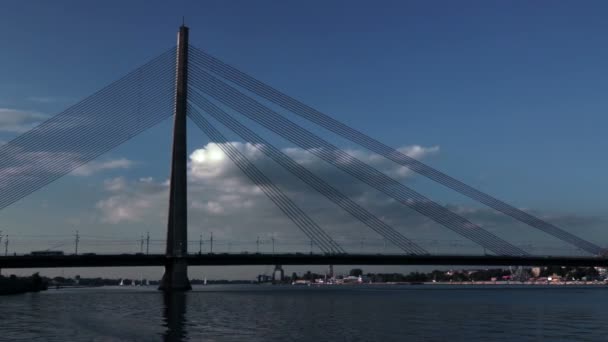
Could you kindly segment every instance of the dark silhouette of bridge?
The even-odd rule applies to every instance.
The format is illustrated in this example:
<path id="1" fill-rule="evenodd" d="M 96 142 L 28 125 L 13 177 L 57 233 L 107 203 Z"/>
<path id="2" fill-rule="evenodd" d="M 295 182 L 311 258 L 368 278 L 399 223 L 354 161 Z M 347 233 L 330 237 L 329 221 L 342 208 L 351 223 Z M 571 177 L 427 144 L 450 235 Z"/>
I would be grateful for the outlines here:
<path id="1" fill-rule="evenodd" d="M 174 120 L 166 247 L 165 254 L 143 255 L 29 255 L 0 257 L 0 268 L 133 266 L 164 266 L 166 270 L 159 288 L 166 291 L 181 291 L 191 289 L 187 274 L 187 265 L 328 265 L 522 265 L 608 266 L 604 248 L 472 187 L 381 142 L 291 97 L 189 44 L 188 27 L 182 26 L 178 34 L 178 44 L 110 85 L 0 147 L 0 210 L 14 203 L 172 116 Z M 187 151 L 186 122 L 189 117 L 230 159 L 294 224 L 322 252 L 318 254 L 287 253 L 189 254 L 187 234 Z M 270 103 L 404 167 L 546 234 L 577 248 L 589 256 L 537 256 L 503 239 L 416 191 L 272 109 Z M 484 255 L 431 255 L 428 251 L 263 138 L 238 120 L 231 112 L 240 114 L 390 198 L 482 247 L 489 252 Z M 349 253 L 227 139 L 208 118 L 213 119 L 251 144 L 279 165 L 401 251 L 399 255 Z"/>
<path id="2" fill-rule="evenodd" d="M 608 267 L 608 259 L 604 257 L 584 256 L 517 256 L 475 255 L 402 255 L 380 254 L 315 254 L 293 253 L 261 254 L 222 253 L 218 254 L 191 254 L 183 257 L 179 260 L 190 266 L 216 266 L 239 265 L 247 266 L 264 265 L 450 265 L 473 266 L 509 266 L 513 265 L 524 266 L 565 266 Z M 0 256 L 0 268 L 54 268 L 77 267 L 117 267 L 140 266 L 166 266 L 168 257 L 164 254 L 141 255 L 133 254 L 121 254 L 119 255 L 83 255 L 37 256 L 28 255 L 20 256 Z"/>

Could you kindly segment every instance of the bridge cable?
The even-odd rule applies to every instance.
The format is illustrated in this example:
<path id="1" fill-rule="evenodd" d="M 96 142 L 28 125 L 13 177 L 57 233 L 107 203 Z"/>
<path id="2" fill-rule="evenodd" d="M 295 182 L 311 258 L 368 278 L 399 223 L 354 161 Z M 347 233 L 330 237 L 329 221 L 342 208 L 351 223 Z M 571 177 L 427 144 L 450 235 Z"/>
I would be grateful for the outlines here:
<path id="1" fill-rule="evenodd" d="M 310 146 L 308 146 L 308 147 L 315 150 L 316 152 L 320 152 L 322 151 L 317 151 L 318 150 L 317 147 L 319 146 L 320 142 L 317 142 Z M 280 129 L 281 133 L 278 134 L 282 134 L 284 133 L 288 135 L 290 134 L 285 132 L 285 131 L 290 129 L 286 128 L 282 128 Z M 479 233 L 472 231 L 474 232 L 469 232 L 469 237 L 475 237 L 473 236 Z M 268 109 L 264 107 L 260 107 L 258 108 L 257 108 L 253 111 L 256 111 L 263 110 L 259 108 L 262 108 L 268 111 Z M 514 253 L 519 254 L 522 252 L 521 251 L 516 249 L 511 251 L 512 252 L 516 252 Z M 419 203 L 423 205 L 425 201 L 429 201 L 422 198 L 421 202 L 419 199 Z M 338 162 L 338 164 L 346 164 L 345 160 L 341 162 Z M 407 200 L 405 203 L 402 198 L 401 202 L 404 204 L 408 205 Z M 400 186 L 402 186 L 401 184 L 395 181 L 392 182 L 395 183 Z M 462 224 L 462 222 L 456 222 L 452 222 L 450 223 Z M 224 93 L 228 90 L 223 88 L 222 91 Z M 458 218 L 463 219 L 458 216 L 450 212 L 452 214 Z M 492 247 L 487 244 L 489 243 L 486 243 L 486 247 Z M 469 228 L 466 226 L 462 227 L 460 228 Z M 427 213 L 427 216 L 431 217 L 433 216 L 429 216 L 429 213 Z M 243 96 L 245 95 L 239 94 L 239 96 Z M 443 208 L 445 212 L 445 208 L 441 207 L 438 208 Z M 334 157 L 333 154 L 330 159 Z M 196 79 L 194 80 L 196 84 Z M 348 172 L 350 171 L 346 170 L 344 170 Z M 249 114 L 247 113 L 242 113 L 245 114 Z M 399 199 L 397 198 L 393 196 L 394 198 Z M 274 131 L 278 133 L 276 130 Z M 349 156 L 349 158 L 353 158 L 351 157 Z M 308 132 L 309 134 L 311 133 L 309 132 Z M 334 149 L 336 148 L 334 147 L 333 147 Z M 340 152 L 343 153 L 343 152 L 344 151 Z M 389 180 L 391 179 L 389 178 L 388 178 Z M 385 193 L 387 192 L 385 191 L 384 191 Z M 196 74 L 195 77 L 196 78 Z"/>
<path id="2" fill-rule="evenodd" d="M 174 48 L 155 59 L 61 113 L 53 117 L 0 147 L 0 178 L 6 182 L 0 186 L 5 189 L 0 196 L 0 210 L 7 206 L 50 183 L 87 162 L 115 147 L 172 115 L 172 107 L 170 96 L 174 86 L 170 77 L 172 70 L 171 58 Z M 149 110 L 143 119 L 137 118 L 131 120 L 124 108 L 116 108 L 121 105 L 130 109 L 135 105 Z M 84 128 L 80 123 L 94 112 L 109 112 L 111 116 L 91 121 Z M 135 78 L 141 79 L 141 72 L 146 72 L 145 76 L 151 79 L 154 84 L 139 84 Z M 114 94 L 134 89 L 140 94 L 133 96 L 133 91 L 122 96 L 123 103 L 119 101 Z M 142 105 L 141 96 L 142 89 L 146 91 L 150 98 Z M 25 168 L 26 174 L 16 169 L 15 163 L 21 163 L 20 167 Z M 15 180 L 8 177 L 15 173 L 22 177 Z M 61 150 L 65 147 L 72 147 L 71 151 Z M 163 109 L 162 99 L 167 100 Z M 37 159 L 34 161 L 26 159 L 30 157 Z M 84 154 L 75 154 L 74 149 L 79 152 Z M 121 115 L 127 118 L 120 121 Z M 62 140 L 67 137 L 67 142 Z"/>
<path id="3" fill-rule="evenodd" d="M 35 140 L 39 134 L 46 133 L 45 129 L 54 131 L 74 127 L 76 119 L 81 119 L 81 117 L 72 118 L 72 121 L 66 121 L 62 126 L 58 125 L 52 126 L 55 120 L 71 112 L 75 108 L 79 110 L 74 115 L 81 115 L 83 111 L 91 111 L 92 108 L 98 110 L 93 106 L 99 106 L 99 104 L 116 104 L 116 98 L 112 97 L 108 99 L 102 97 L 98 99 L 94 96 L 90 96 L 84 101 L 77 105 L 50 119 L 29 131 L 9 142 L 0 149 L 0 153 L 5 154 L 14 152 L 14 149 L 18 147 L 22 149 L 34 145 L 39 145 L 43 143 L 38 140 Z M 64 133 L 62 134 L 54 134 L 44 138 L 53 139 L 50 141 L 45 141 L 44 143 L 56 141 L 61 138 L 67 137 L 73 139 L 73 135 Z M 113 89 L 117 92 L 122 92 L 127 91 L 136 84 L 121 85 L 121 88 Z M 2 163 L 6 164 L 8 160 L 4 157 Z M 76 133 L 82 133 L 83 131 L 79 129 Z M 24 141 L 21 138 L 27 137 L 28 139 Z M 54 146 L 55 149 L 59 149 L 60 146 Z M 46 143 L 45 148 L 51 147 Z M 83 102 L 87 104 L 87 106 L 82 106 Z M 109 110 L 110 108 L 105 107 L 104 110 Z M 133 101 L 128 104 L 133 106 Z M 91 100 L 95 100 L 98 102 L 91 102 Z M 51 124 L 51 128 L 47 127 Z M 105 103 L 100 100 L 106 101 Z"/>
<path id="4" fill-rule="evenodd" d="M 401 199 L 400 202 L 411 207 L 414 207 L 410 204 L 415 204 L 419 207 L 424 206 L 427 208 L 420 208 L 416 210 L 432 218 L 439 223 L 443 222 L 442 224 L 446 226 L 450 225 L 456 225 L 455 229 L 461 229 L 461 232 L 464 231 L 464 235 L 474 239 L 476 235 L 479 237 L 478 242 L 481 242 L 488 237 L 485 230 L 479 228 L 475 231 L 471 231 L 470 227 L 472 224 L 465 219 L 449 211 L 433 202 L 434 207 L 431 207 L 426 203 L 430 201 L 422 196 L 417 203 L 407 203 L 407 199 Z M 506 253 L 517 254 L 525 253 L 520 249 L 515 247 L 507 243 L 505 246 L 506 241 L 500 241 L 498 245 L 502 245 L 498 249 L 506 247 L 511 250 Z M 485 246 L 496 252 L 497 250 L 496 246 L 492 247 L 490 242 L 486 242 Z M 388 179 L 400 187 L 404 187 L 400 183 L 389 178 L 384 179 Z M 491 234 L 490 238 L 496 241 L 496 237 Z M 318 144 L 310 147 L 313 148 L 318 147 L 319 142 Z M 281 132 L 278 134 L 290 134 L 285 132 Z M 426 214 L 424 211 L 419 209 L 426 209 Z M 359 179 L 364 180 L 360 175 Z M 451 217 L 446 217 L 446 213 Z M 479 236 L 479 234 L 486 235 L 484 236 Z M 386 193 L 385 189 L 380 191 L 382 191 Z M 409 192 L 414 190 L 408 189 Z M 413 194 L 410 192 L 409 197 Z M 285 129 L 279 129 L 283 131 Z M 388 195 L 397 198 L 392 195 Z M 499 254 L 504 252 L 498 252 Z"/>
<path id="5" fill-rule="evenodd" d="M 29 171 L 30 176 L 21 174 L 17 180 L 12 179 L 8 187 L 10 189 L 3 193 L 2 199 L 0 207 L 3 208 L 30 193 L 46 185 L 59 178 L 63 175 L 93 159 L 98 155 L 113 147 L 108 145 L 106 141 L 106 144 L 99 144 L 95 150 L 89 150 L 81 154 L 75 155 L 74 158 L 78 157 L 78 159 L 70 160 L 65 156 L 48 156 L 57 158 L 50 161 L 33 165 Z M 133 137 L 140 132 L 149 127 L 169 117 L 171 109 L 168 107 L 165 111 L 149 116 L 156 120 L 146 127 L 143 127 L 137 131 L 131 131 L 130 137 L 120 137 L 119 144 Z M 62 152 L 68 156 L 76 154 L 73 151 L 69 152 Z M 27 152 L 35 155 L 38 152 Z M 158 118 L 159 113 L 162 117 Z"/>
<path id="6" fill-rule="evenodd" d="M 223 137 L 219 132 L 213 131 L 213 127 L 202 117 L 194 116 L 193 120 L 206 134 L 209 133 L 209 137 L 215 141 L 222 141 L 222 144 L 218 144 L 218 147 L 222 148 L 223 144 L 228 145 L 223 150 L 230 158 L 257 186 L 261 188 L 270 199 L 300 228 L 312 239 L 316 242 L 323 252 L 328 253 L 334 252 L 335 246 L 332 246 L 333 242 L 320 228 L 316 229 L 318 226 L 311 220 L 262 173 L 245 157 L 228 142 Z M 194 109 L 189 108 L 192 113 Z"/>
<path id="7" fill-rule="evenodd" d="M 246 141 L 250 143 L 280 165 L 321 194 L 339 206 L 359 221 L 363 223 L 390 242 L 407 253 L 416 254 L 428 254 L 428 252 L 395 230 L 390 226 L 362 207 L 338 190 L 327 183 L 268 142 L 208 100 L 196 92 L 189 92 L 190 101 L 234 132 Z M 198 114 L 188 113 L 192 116 Z"/>
<path id="8" fill-rule="evenodd" d="M 483 241 L 484 237 L 482 235 L 477 241 L 478 243 L 487 248 L 494 251 L 499 254 L 512 254 L 519 255 L 523 253 L 519 250 L 515 249 L 514 250 L 498 251 L 502 248 L 504 250 L 505 245 L 499 246 L 496 245 L 495 241 Z M 452 219 L 452 222 L 442 222 L 437 219 L 433 217 L 432 212 L 425 212 L 421 210 L 416 210 L 434 219 L 445 226 L 449 226 L 450 223 L 455 224 L 459 224 L 459 222 L 454 222 Z M 462 234 L 475 241 L 475 235 L 480 235 L 474 231 L 469 231 L 468 234 Z M 399 201 L 406 205 L 411 204 L 416 204 L 414 203 L 409 203 L 406 199 L 406 203 L 402 199 Z M 391 194 L 381 189 L 378 189 L 385 193 L 391 195 Z M 391 196 L 393 197 L 399 200 L 399 197 Z M 361 180 L 366 181 L 366 179 L 360 178 Z M 460 227 L 464 229 L 468 227 Z M 344 171 L 349 172 L 348 169 Z M 456 231 L 458 229 L 452 229 Z M 315 149 L 314 147 L 310 149 Z M 320 150 L 316 152 L 321 152 Z M 422 202 L 419 204 L 423 204 Z"/>
<path id="9" fill-rule="evenodd" d="M 298 115 L 354 142 L 396 163 L 409 168 L 422 175 L 462 194 L 478 201 L 517 220 L 595 255 L 603 254 L 604 249 L 594 244 L 541 219 L 472 187 L 381 142 L 329 116 L 318 111 L 242 72 L 199 49 L 191 47 L 191 55 L 196 62 L 200 63 L 213 72 L 266 99 Z"/>
<path id="10" fill-rule="evenodd" d="M 267 177 L 237 149 L 213 126 L 194 108 L 188 104 L 188 112 L 191 113 L 190 117 L 201 130 L 215 142 L 222 150 L 271 200 L 325 253 L 346 253 L 338 244 L 292 201 Z"/>
<path id="11" fill-rule="evenodd" d="M 4 152 L 6 146 L 10 144 L 15 145 L 19 144 L 23 145 L 30 142 L 34 138 L 36 134 L 40 134 L 44 129 L 61 128 L 55 121 L 61 120 L 65 116 L 84 110 L 91 104 L 92 99 L 102 98 L 112 91 L 121 91 L 123 90 L 116 88 L 120 86 L 124 88 L 131 88 L 132 84 L 125 84 L 125 82 L 132 82 L 142 70 L 146 71 L 158 69 L 160 63 L 166 63 L 171 59 L 167 58 L 175 54 L 175 48 L 172 48 L 149 62 L 131 72 L 91 95 L 85 98 L 69 108 L 39 124 L 39 125 L 7 142 L 6 145 L 0 146 L 0 154 Z M 73 125 L 75 122 L 65 122 L 62 124 Z M 159 67 L 167 68 L 163 64 Z"/>
<path id="12" fill-rule="evenodd" d="M 303 129 L 287 119 L 267 108 L 195 66 L 192 73 L 194 84 L 201 90 L 246 116 L 278 134 L 297 144 L 359 179 L 399 201 L 403 204 L 431 218 L 437 222 L 499 254 L 514 254 L 521 255 L 525 252 L 468 221 L 416 192 L 348 154 L 315 135 Z"/>
<path id="13" fill-rule="evenodd" d="M 74 155 L 74 151 L 64 152 L 64 159 L 59 158 L 34 165 L 28 176 L 20 180 L 26 182 L 30 181 L 28 185 L 35 190 L 40 187 L 40 183 L 44 186 L 53 180 L 70 171 L 70 169 L 74 169 L 89 160 L 95 157 L 95 152 L 97 155 L 100 149 L 107 149 L 107 145 L 101 144 L 109 142 L 112 143 L 117 139 L 124 141 L 130 139 L 136 134 L 151 126 L 149 121 L 146 126 L 142 126 L 136 131 L 129 131 L 127 135 L 118 136 L 111 141 L 102 141 L 91 139 L 89 140 L 98 145 L 92 150 L 84 151 L 89 154 L 82 155 L 78 155 L 79 160 L 65 160 L 65 153 L 69 156 Z M 158 115 L 149 115 L 148 118 L 156 119 L 152 124 L 158 123 L 170 116 L 171 110 L 168 105 L 166 111 L 159 113 L 163 115 L 159 120 Z M 12 184 L 12 190 L 17 192 L 21 191 L 21 195 L 25 192 L 30 192 L 31 188 L 25 187 L 17 187 L 14 181 Z M 34 183 L 31 182 L 32 179 L 31 174 L 42 176 L 39 172 L 45 172 L 47 177 L 43 178 L 34 179 Z M 3 201 L 7 200 L 7 195 L 16 196 L 13 192 L 8 191 L 3 193 L 4 196 Z M 24 155 L 22 148 L 16 151 L 17 158 Z M 109 130 L 104 130 L 97 136 L 101 137 L 106 136 Z M 29 153 L 46 153 L 49 151 L 38 152 L 40 148 Z M 167 105 L 171 99 L 167 96 Z M 158 101 L 159 97 L 155 97 L 154 100 Z M 150 104 L 159 104 L 150 101 Z M 47 150 L 51 146 L 46 145 Z M 119 129 L 125 130 L 124 126 Z M 90 130 L 83 130 L 88 133 Z M 6 206 L 3 203 L 2 207 Z"/>

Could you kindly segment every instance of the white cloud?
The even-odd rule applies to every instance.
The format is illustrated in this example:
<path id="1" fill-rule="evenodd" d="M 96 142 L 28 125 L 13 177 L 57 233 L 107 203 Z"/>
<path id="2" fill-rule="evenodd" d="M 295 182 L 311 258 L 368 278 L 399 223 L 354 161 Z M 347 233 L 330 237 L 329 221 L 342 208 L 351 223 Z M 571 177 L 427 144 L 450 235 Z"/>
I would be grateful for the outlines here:
<path id="1" fill-rule="evenodd" d="M 217 143 L 210 143 L 203 148 L 195 150 L 190 157 L 190 174 L 196 180 L 212 179 L 220 177 L 225 181 L 244 178 L 241 172 L 223 152 Z M 340 179 L 343 172 L 319 159 L 308 150 L 297 148 L 284 148 L 282 151 L 299 163 L 317 174 Z M 392 162 L 383 157 L 364 150 L 346 150 L 348 154 L 384 172 L 393 177 L 403 179 L 413 174 L 408 169 Z M 231 144 L 250 160 L 263 169 L 268 168 L 273 169 L 279 166 L 266 156 L 254 145 L 249 143 L 233 142 Z M 422 159 L 439 152 L 439 146 L 427 147 L 414 145 L 399 148 L 398 150 L 416 159 Z"/>
<path id="2" fill-rule="evenodd" d="M 223 227 L 234 232 L 235 227 L 245 227 L 250 226 L 270 232 L 281 230 L 277 227 L 288 227 L 292 234 L 301 235 L 293 225 L 253 182 L 244 175 L 221 150 L 220 144 L 210 143 L 205 146 L 192 152 L 189 161 L 189 218 L 199 226 L 201 221 L 206 222 L 205 226 Z M 123 178 L 114 178 L 106 181 L 105 186 L 109 197 L 97 204 L 107 222 L 117 223 L 130 222 L 148 217 L 157 221 L 167 212 L 168 180 L 155 181 L 147 176 L 135 181 L 126 182 Z M 343 230 L 352 230 L 352 219 L 332 203 L 322 198 L 310 188 L 286 172 L 251 144 L 236 142 L 233 145 L 268 176 L 276 185 L 306 211 L 332 222 L 336 226 L 343 226 Z M 374 207 L 399 206 L 392 201 L 386 200 L 378 201 L 376 193 L 370 191 L 369 187 L 345 176 L 343 172 L 318 159 L 307 151 L 287 147 L 283 151 L 331 184 L 338 183 L 337 187 L 357 201 L 367 203 Z M 376 157 L 368 151 L 349 151 L 362 160 L 388 172 L 397 172 L 400 166 Z M 438 147 L 427 148 L 415 146 L 402 149 L 421 157 L 437 152 Z"/>
<path id="3" fill-rule="evenodd" d="M 58 165 L 69 165 L 78 166 L 78 155 L 68 152 L 28 152 L 21 149 L 8 145 L 3 146 L 4 157 L 6 161 L 4 168 L 0 168 L 0 189 L 10 187 L 17 187 L 27 183 L 30 178 L 34 179 L 48 175 L 56 174 Z"/>
<path id="4" fill-rule="evenodd" d="M 434 154 L 439 152 L 440 148 L 439 146 L 425 147 L 418 145 L 408 146 L 402 147 L 397 149 L 398 151 L 416 159 L 423 158 L 430 154 Z"/>
<path id="5" fill-rule="evenodd" d="M 124 191 L 126 189 L 127 185 L 126 179 L 123 177 L 117 177 L 115 178 L 109 179 L 104 181 L 104 187 L 107 191 L 114 192 Z"/>
<path id="6" fill-rule="evenodd" d="M 392 162 L 380 155 L 371 153 L 365 150 L 348 150 L 347 152 L 351 155 L 366 163 L 371 165 L 384 172 L 391 177 L 399 179 L 404 179 L 413 175 L 414 175 L 414 172 L 405 166 L 400 166 Z M 426 147 L 418 145 L 411 145 L 402 147 L 395 149 L 400 152 L 415 159 L 423 159 L 435 154 L 439 153 L 440 147 L 436 146 Z"/>
<path id="7" fill-rule="evenodd" d="M 78 176 L 89 176 L 96 173 L 109 170 L 122 169 L 128 169 L 134 166 L 135 162 L 131 160 L 124 158 L 115 159 L 104 161 L 93 161 L 83 165 L 72 171 L 72 174 Z"/>
<path id="8" fill-rule="evenodd" d="M 82 165 L 82 157 L 78 153 L 62 151 L 58 152 L 42 151 L 28 151 L 20 147 L 16 147 L 9 144 L 1 146 L 4 157 L 5 166 L 0 168 L 0 189 L 7 191 L 15 191 L 17 188 L 25 186 L 36 180 L 59 175 L 65 170 L 74 169 L 70 174 L 77 176 L 88 176 L 108 170 L 125 169 L 131 168 L 135 162 L 125 158 L 114 159 L 103 161 L 95 161 Z"/>
<path id="9" fill-rule="evenodd" d="M 0 131 L 15 133 L 21 133 L 31 129 L 47 118 L 47 116 L 38 112 L 21 110 L 6 108 L 0 108 Z"/>
<path id="10" fill-rule="evenodd" d="M 97 202 L 96 207 L 101 212 L 101 221 L 107 223 L 116 224 L 128 222 L 141 222 L 148 218 L 154 220 L 162 219 L 166 213 L 168 194 L 168 187 L 164 182 L 158 183 L 151 177 L 142 178 L 137 181 L 127 181 L 123 176 L 104 180 L 104 188 L 110 196 Z"/>
<path id="11" fill-rule="evenodd" d="M 27 98 L 28 101 L 40 103 L 52 103 L 69 101 L 70 99 L 71 98 L 60 96 L 31 96 Z"/>
<path id="12" fill-rule="evenodd" d="M 104 213 L 103 220 L 105 222 L 114 224 L 124 222 L 141 222 L 145 216 L 146 209 L 150 208 L 153 204 L 152 199 L 140 198 L 129 198 L 128 203 L 126 202 L 127 198 L 123 195 L 116 195 L 108 198 L 97 203 L 96 207 Z"/>
<path id="13" fill-rule="evenodd" d="M 233 250 L 253 250 L 258 235 L 263 239 L 274 236 L 281 251 L 307 250 L 309 240 L 221 151 L 219 145 L 211 143 L 193 152 L 189 162 L 189 208 L 188 215 L 190 235 L 213 232 L 221 251 L 221 241 L 231 241 L 235 246 Z M 351 178 L 324 162 L 317 159 L 307 151 L 291 148 L 284 151 L 387 223 L 431 252 L 448 253 L 455 250 L 481 254 L 481 249 L 459 235 Z M 251 144 L 235 143 L 237 148 L 276 183 L 289 197 L 348 251 L 361 250 L 360 243 L 364 240 L 369 252 L 384 250 L 384 239 L 335 205 L 283 170 L 271 160 L 262 155 Z M 118 224 L 137 222 L 145 227 L 166 222 L 168 199 L 168 184 L 166 179 L 156 180 L 149 177 L 144 177 L 137 180 L 118 178 L 109 179 L 104 184 L 108 195 L 96 205 L 104 222 Z M 544 241 L 545 246 L 554 243 L 548 236 L 491 209 L 466 206 L 447 206 L 452 210 L 490 231 L 532 252 L 551 252 L 528 246 L 533 241 Z M 365 151 L 355 150 L 350 154 L 389 174 L 399 174 L 399 166 Z M 550 220 L 566 229 L 583 225 L 598 230 L 604 226 L 605 220 L 586 222 L 580 218 L 557 215 Z M 410 146 L 399 149 L 419 159 L 440 152 L 438 147 Z M 389 244 L 385 252 L 400 252 L 397 248 Z M 243 247 L 236 247 L 239 241 L 243 241 Z M 407 181 L 409 174 L 400 174 Z"/>
<path id="14" fill-rule="evenodd" d="M 204 211 L 210 214 L 220 214 L 224 213 L 224 209 L 223 207 L 219 202 L 215 201 L 208 201 L 204 202 L 196 201 L 192 201 L 190 205 L 190 208 L 203 210 Z"/>

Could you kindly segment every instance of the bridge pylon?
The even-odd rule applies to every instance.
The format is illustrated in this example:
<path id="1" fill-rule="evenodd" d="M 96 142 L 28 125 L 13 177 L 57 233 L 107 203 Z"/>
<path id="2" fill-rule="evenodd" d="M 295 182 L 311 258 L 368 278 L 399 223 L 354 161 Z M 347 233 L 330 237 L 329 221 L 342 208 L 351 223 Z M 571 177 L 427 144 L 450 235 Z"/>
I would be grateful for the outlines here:
<path id="1" fill-rule="evenodd" d="M 187 118 L 186 114 L 187 102 L 188 58 L 188 27 L 181 25 L 178 35 L 176 66 L 176 78 L 174 120 L 171 167 L 168 222 L 165 271 L 158 289 L 166 292 L 191 290 L 191 285 L 187 273 L 187 201 L 187 141 L 186 128 Z"/>

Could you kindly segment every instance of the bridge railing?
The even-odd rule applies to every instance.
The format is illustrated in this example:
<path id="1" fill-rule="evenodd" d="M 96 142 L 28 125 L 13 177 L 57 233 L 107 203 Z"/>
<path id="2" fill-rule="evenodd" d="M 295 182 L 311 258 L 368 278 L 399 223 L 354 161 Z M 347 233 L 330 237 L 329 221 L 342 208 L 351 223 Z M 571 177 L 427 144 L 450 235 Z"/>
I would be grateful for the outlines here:
<path id="1" fill-rule="evenodd" d="M 108 237 L 80 235 L 77 241 L 73 236 L 39 236 L 17 235 L 10 238 L 9 246 L 0 246 L 0 256 L 9 255 L 27 255 L 34 251 L 49 251 L 62 252 L 66 255 L 74 254 L 78 249 L 78 254 L 98 254 L 102 255 L 111 254 L 164 254 L 166 240 L 143 237 L 128 239 L 119 239 Z M 192 239 L 188 241 L 189 254 L 227 253 L 234 254 L 251 254 L 258 253 L 262 254 L 285 253 L 323 254 L 316 246 L 305 240 L 279 237 L 250 238 L 246 239 L 232 239 L 212 238 L 208 235 L 202 239 Z M 433 255 L 476 255 L 493 254 L 474 244 L 463 240 L 429 239 L 413 240 L 425 248 Z M 359 240 L 347 239 L 336 239 L 349 254 L 370 254 L 401 255 L 405 253 L 381 238 L 374 238 L 366 237 Z M 569 245 L 549 245 L 545 242 L 533 243 L 526 241 L 515 245 L 528 251 L 534 255 L 585 255 L 587 254 Z"/>

